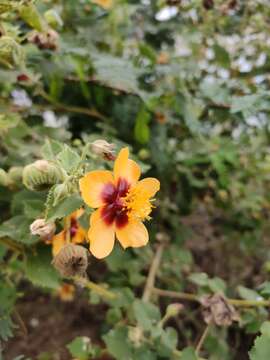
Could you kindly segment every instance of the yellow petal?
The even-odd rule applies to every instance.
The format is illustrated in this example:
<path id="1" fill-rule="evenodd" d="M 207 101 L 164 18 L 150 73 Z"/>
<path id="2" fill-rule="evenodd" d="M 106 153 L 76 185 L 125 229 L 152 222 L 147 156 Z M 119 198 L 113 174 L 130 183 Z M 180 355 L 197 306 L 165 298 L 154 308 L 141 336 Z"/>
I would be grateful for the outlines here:
<path id="1" fill-rule="evenodd" d="M 72 238 L 72 240 L 71 238 L 72 243 L 83 243 L 85 241 L 86 237 L 86 232 L 80 225 L 76 231 L 76 233 Z"/>
<path id="2" fill-rule="evenodd" d="M 141 171 L 139 165 L 134 161 L 128 158 L 129 154 L 129 151 L 127 147 L 121 150 L 118 155 L 114 165 L 114 176 L 116 181 L 120 178 L 126 179 L 129 184 L 133 184 L 137 182 L 141 174 Z"/>
<path id="3" fill-rule="evenodd" d="M 116 236 L 119 241 L 125 250 L 128 247 L 139 247 L 144 246 L 148 243 L 149 237 L 148 232 L 146 228 L 142 222 L 135 220 L 131 220 L 133 221 L 128 222 L 128 224 L 121 228 L 116 228 Z"/>
<path id="4" fill-rule="evenodd" d="M 101 209 L 97 209 L 91 216 L 90 223 L 90 228 L 88 233 L 88 237 L 90 242 L 90 251 L 96 258 L 100 259 L 105 257 L 109 255 L 113 249 L 115 238 L 115 229 L 114 224 L 109 225 L 104 222 L 101 215 Z"/>
<path id="5" fill-rule="evenodd" d="M 136 189 L 142 190 L 143 193 L 147 194 L 148 198 L 153 197 L 160 188 L 160 182 L 155 178 L 147 178 L 140 180 L 136 186 Z"/>
<path id="6" fill-rule="evenodd" d="M 79 184 L 82 197 L 86 204 L 90 206 L 95 208 L 100 207 L 103 203 L 104 205 L 103 191 L 106 191 L 106 185 L 110 192 L 113 187 L 113 181 L 114 183 L 112 172 L 103 170 L 105 171 L 92 171 L 88 173 L 82 178 L 80 179 Z"/>
<path id="7" fill-rule="evenodd" d="M 53 256 L 56 256 L 61 249 L 65 244 L 65 235 L 66 231 L 62 230 L 59 234 L 53 236 L 52 241 L 52 248 Z"/>

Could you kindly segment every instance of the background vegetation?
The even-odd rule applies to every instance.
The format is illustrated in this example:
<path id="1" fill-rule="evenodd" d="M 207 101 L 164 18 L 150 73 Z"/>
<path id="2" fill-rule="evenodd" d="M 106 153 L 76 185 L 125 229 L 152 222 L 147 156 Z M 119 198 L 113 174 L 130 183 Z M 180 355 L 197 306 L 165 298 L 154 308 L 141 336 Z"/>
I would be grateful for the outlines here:
<path id="1" fill-rule="evenodd" d="M 269 283 L 270 259 L 269 245 L 270 175 L 270 129 L 269 125 L 270 95 L 269 86 L 270 52 L 269 27 L 270 5 L 268 0 L 87 0 L 23 1 L 0 0 L 0 192 L 0 257 L 1 265 L 0 298 L 0 326 L 2 357 L 6 359 L 88 359 L 149 360 L 172 359 L 192 360 L 201 358 L 215 360 L 237 359 L 266 360 L 270 358 Z M 116 144 L 116 151 L 127 144 L 131 150 L 133 158 L 140 162 L 145 174 L 157 177 L 161 184 L 152 221 L 148 225 L 151 234 L 149 246 L 140 249 L 123 251 L 119 245 L 104 262 L 91 258 L 88 271 L 90 280 L 103 285 L 117 296 L 109 297 L 59 277 L 51 265 L 51 247 L 30 234 L 29 227 L 34 220 L 46 214 L 61 229 L 63 219 L 82 204 L 77 195 L 68 193 L 57 199 L 48 191 L 37 192 L 26 189 L 22 182 L 22 168 L 38 159 L 60 159 L 66 165 L 77 161 L 86 145 L 100 138 Z M 88 168 L 111 168 L 111 162 L 101 160 L 89 150 L 86 154 Z"/>

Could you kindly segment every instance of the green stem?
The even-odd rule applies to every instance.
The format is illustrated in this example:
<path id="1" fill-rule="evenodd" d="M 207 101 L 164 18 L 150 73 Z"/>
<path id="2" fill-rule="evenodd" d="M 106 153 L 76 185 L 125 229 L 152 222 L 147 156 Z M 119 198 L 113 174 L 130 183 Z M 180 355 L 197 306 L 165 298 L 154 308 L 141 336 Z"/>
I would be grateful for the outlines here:
<path id="1" fill-rule="evenodd" d="M 173 298 L 177 298 L 183 300 L 198 302 L 200 303 L 200 298 L 199 296 L 195 294 L 179 292 L 154 288 L 153 291 L 155 293 L 159 296 L 169 297 Z M 251 300 L 237 299 L 233 299 L 227 298 L 228 303 L 235 306 L 242 307 L 266 307 L 270 306 L 270 301 L 268 300 Z"/>
<path id="2" fill-rule="evenodd" d="M 99 295 L 104 298 L 110 299 L 114 299 L 117 298 L 117 294 L 114 293 L 95 283 L 91 281 L 84 278 L 77 277 L 73 277 L 74 281 L 86 288 L 93 291 Z"/>

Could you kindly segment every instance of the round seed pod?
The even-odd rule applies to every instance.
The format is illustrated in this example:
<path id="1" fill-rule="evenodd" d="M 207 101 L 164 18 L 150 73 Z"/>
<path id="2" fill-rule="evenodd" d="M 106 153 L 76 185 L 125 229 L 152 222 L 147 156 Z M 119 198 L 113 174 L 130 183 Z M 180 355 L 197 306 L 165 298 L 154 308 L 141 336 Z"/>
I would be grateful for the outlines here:
<path id="1" fill-rule="evenodd" d="M 63 277 L 82 276 L 82 277 L 86 275 L 86 270 L 88 266 L 88 250 L 82 246 L 73 244 L 68 244 L 64 246 L 54 258 L 52 262 L 53 265 L 56 269 Z"/>
<path id="2" fill-rule="evenodd" d="M 7 175 L 6 171 L 0 168 L 0 185 L 3 186 L 7 186 L 9 182 L 8 173 Z"/>
<path id="3" fill-rule="evenodd" d="M 23 171 L 23 182 L 26 187 L 31 190 L 36 191 L 40 191 L 49 189 L 53 185 L 60 183 L 64 180 L 64 176 L 62 171 L 57 165 L 52 162 L 45 160 L 39 160 L 31 164 L 26 166 Z"/>
<path id="4" fill-rule="evenodd" d="M 114 150 L 115 145 L 108 142 L 102 139 L 99 139 L 90 144 L 91 149 L 93 153 L 104 158 L 106 160 L 113 160 L 115 159 Z"/>
<path id="5" fill-rule="evenodd" d="M 17 166 L 13 166 L 15 167 L 11 167 L 8 172 L 8 176 L 11 182 L 15 183 L 16 184 L 21 183 L 22 179 L 23 167 Z"/>

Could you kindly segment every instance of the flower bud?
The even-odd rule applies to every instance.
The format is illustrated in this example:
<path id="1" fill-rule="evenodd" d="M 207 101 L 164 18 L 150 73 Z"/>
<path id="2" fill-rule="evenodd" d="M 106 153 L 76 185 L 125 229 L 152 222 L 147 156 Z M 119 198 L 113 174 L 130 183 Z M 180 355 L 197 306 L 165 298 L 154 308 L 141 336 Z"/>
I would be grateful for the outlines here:
<path id="1" fill-rule="evenodd" d="M 71 244 L 67 244 L 61 248 L 61 249 L 53 259 L 52 263 L 58 272 L 64 277 L 81 276 L 85 276 L 88 265 L 88 250 L 82 246 L 78 245 Z"/>
<path id="2" fill-rule="evenodd" d="M 51 29 L 50 29 L 45 32 L 42 32 L 34 31 L 29 35 L 28 40 L 31 43 L 35 44 L 39 49 L 44 50 L 57 50 L 58 46 L 59 35 L 58 34 L 55 30 Z"/>
<path id="3" fill-rule="evenodd" d="M 26 187 L 31 190 L 36 191 L 40 191 L 48 189 L 53 185 L 60 183 L 64 180 L 64 176 L 61 169 L 57 165 L 52 162 L 45 160 L 38 160 L 31 164 L 26 166 L 23 171 L 23 182 Z"/>
<path id="4" fill-rule="evenodd" d="M 0 39 L 0 64 L 1 64 L 9 68 L 13 68 L 15 66 L 20 65 L 23 61 L 24 57 L 24 53 L 22 48 L 12 37 L 8 36 L 2 36 Z"/>
<path id="5" fill-rule="evenodd" d="M 134 327 L 129 327 L 128 330 L 128 337 L 131 342 L 134 346 L 136 348 L 140 347 L 143 341 L 144 336 L 143 333 L 143 329 L 138 326 Z"/>
<path id="6" fill-rule="evenodd" d="M 93 153 L 104 158 L 106 160 L 113 160 L 115 159 L 114 150 L 115 145 L 113 144 L 111 144 L 104 140 L 100 139 L 101 140 L 97 140 L 92 143 L 91 144 L 91 149 Z"/>
<path id="7" fill-rule="evenodd" d="M 41 219 L 36 219 L 30 226 L 30 230 L 32 235 L 36 235 L 40 236 L 41 239 L 47 241 L 51 239 L 55 232 L 56 228 L 55 224 L 51 222 L 46 223 L 45 219 L 39 218 Z"/>
<path id="8" fill-rule="evenodd" d="M 0 168 L 0 185 L 3 186 L 7 186 L 9 182 L 8 175 L 5 170 L 4 170 Z"/>
<path id="9" fill-rule="evenodd" d="M 58 13 L 53 9 L 48 9 L 44 14 L 45 19 L 50 26 L 55 29 L 56 29 L 63 26 L 63 22 L 61 18 Z"/>
<path id="10" fill-rule="evenodd" d="M 9 169 L 8 174 L 9 180 L 13 183 L 18 184 L 22 182 L 22 179 L 23 167 L 18 166 L 14 166 Z"/>
<path id="11" fill-rule="evenodd" d="M 183 309 L 183 305 L 179 303 L 175 303 L 168 305 L 168 306 L 166 310 L 166 318 L 169 318 L 177 316 L 182 309 Z"/>

